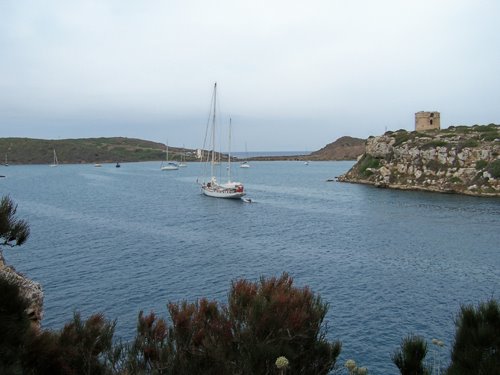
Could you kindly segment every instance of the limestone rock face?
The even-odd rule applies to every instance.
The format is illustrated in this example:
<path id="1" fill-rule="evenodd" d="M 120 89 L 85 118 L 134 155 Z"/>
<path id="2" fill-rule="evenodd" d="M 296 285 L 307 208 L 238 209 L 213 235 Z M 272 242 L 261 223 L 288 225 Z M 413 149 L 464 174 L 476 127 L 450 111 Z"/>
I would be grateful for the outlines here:
<path id="1" fill-rule="evenodd" d="M 386 132 L 383 136 L 371 137 L 367 140 L 365 152 L 348 172 L 338 177 L 339 181 L 370 184 L 380 187 L 414 190 L 423 190 L 450 193 L 458 193 L 479 196 L 500 196 L 500 125 L 488 125 L 468 127 L 464 126 L 453 127 L 443 130 L 434 130 L 423 133 L 400 130 L 396 132 Z"/>
<path id="2" fill-rule="evenodd" d="M 366 144 L 365 153 L 375 158 L 384 158 L 392 153 L 393 149 L 392 145 L 395 141 L 391 139 L 389 142 L 382 141 L 382 137 L 374 137 L 368 139 Z"/>
<path id="3" fill-rule="evenodd" d="M 43 316 L 43 304 L 44 294 L 40 284 L 27 278 L 10 266 L 6 266 L 3 258 L 0 252 L 0 276 L 11 283 L 16 285 L 19 287 L 22 297 L 29 302 L 29 306 L 27 310 L 27 313 L 35 327 L 40 327 Z"/>

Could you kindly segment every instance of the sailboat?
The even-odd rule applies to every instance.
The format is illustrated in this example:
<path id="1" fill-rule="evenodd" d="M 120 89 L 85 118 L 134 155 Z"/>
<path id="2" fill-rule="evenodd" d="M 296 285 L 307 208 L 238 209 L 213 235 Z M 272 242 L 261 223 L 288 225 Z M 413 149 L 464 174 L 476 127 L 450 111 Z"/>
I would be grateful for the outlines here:
<path id="1" fill-rule="evenodd" d="M 163 161 L 160 167 L 161 171 L 178 170 L 178 166 L 177 164 L 173 162 L 169 162 L 168 154 L 168 143 L 167 141 L 166 148 L 166 160 L 164 165 Z"/>
<path id="2" fill-rule="evenodd" d="M 250 165 L 247 160 L 245 160 L 240 164 L 240 168 L 250 168 Z M 247 159 L 248 158 L 247 145 L 245 142 L 245 159 Z"/>
<path id="3" fill-rule="evenodd" d="M 58 161 L 55 149 L 53 149 L 53 163 L 49 165 L 51 166 L 49 167 L 57 167 L 59 163 L 58 162 Z"/>
<path id="4" fill-rule="evenodd" d="M 9 166 L 8 161 L 8 155 L 6 152 L 5 157 L 5 161 L 4 166 Z"/>
<path id="5" fill-rule="evenodd" d="M 181 160 L 179 164 L 178 163 L 178 167 L 187 167 L 187 164 L 185 162 L 185 148 L 183 144 L 183 150 L 181 156 Z"/>
<path id="6" fill-rule="evenodd" d="M 201 184 L 202 193 L 207 196 L 216 198 L 239 199 L 245 196 L 244 187 L 241 182 L 235 182 L 231 181 L 231 155 L 230 151 L 231 135 L 231 121 L 230 119 L 229 136 L 229 141 L 228 172 L 228 181 L 225 183 L 219 183 L 217 180 L 214 172 L 215 170 L 214 166 L 216 162 L 215 142 L 216 126 L 216 104 L 217 84 L 215 82 L 213 94 L 213 113 L 211 127 L 211 144 L 210 167 L 210 180 L 206 182 L 204 180 Z"/>

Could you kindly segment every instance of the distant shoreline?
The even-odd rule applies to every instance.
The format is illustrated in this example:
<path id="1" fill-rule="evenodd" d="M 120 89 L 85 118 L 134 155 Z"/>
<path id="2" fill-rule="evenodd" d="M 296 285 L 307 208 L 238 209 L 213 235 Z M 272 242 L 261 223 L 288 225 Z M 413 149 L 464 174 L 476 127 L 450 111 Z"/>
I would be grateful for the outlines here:
<path id="1" fill-rule="evenodd" d="M 313 151 L 256 151 L 254 152 L 232 152 L 230 156 L 240 159 L 252 158 L 263 157 L 286 157 L 301 156 L 305 156 L 310 155 Z"/>
<path id="2" fill-rule="evenodd" d="M 166 154 L 167 148 L 165 144 L 145 140 L 122 137 L 98 138 L 64 139 L 50 140 L 27 138 L 0 138 L 0 159 L 11 165 L 49 164 L 53 163 L 53 155 L 57 154 L 59 164 L 86 164 L 103 163 L 157 161 L 165 160 L 178 162 L 183 161 L 191 162 L 198 161 L 200 150 L 168 146 L 168 155 Z M 236 161 L 256 161 L 295 160 L 299 161 L 334 160 L 354 160 L 363 153 L 365 140 L 348 137 L 343 137 L 319 150 L 311 152 L 303 150 L 295 151 L 269 151 L 231 152 L 231 158 Z M 220 154 L 216 152 L 221 161 L 227 160 L 227 153 Z"/>

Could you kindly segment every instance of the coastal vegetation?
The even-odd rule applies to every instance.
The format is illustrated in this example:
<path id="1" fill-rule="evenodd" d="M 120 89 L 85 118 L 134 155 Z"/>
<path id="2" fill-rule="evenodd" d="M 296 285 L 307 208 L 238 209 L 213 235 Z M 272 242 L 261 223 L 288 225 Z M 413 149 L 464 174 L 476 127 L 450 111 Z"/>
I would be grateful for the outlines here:
<path id="1" fill-rule="evenodd" d="M 379 137 L 370 137 L 367 141 L 364 153 L 350 170 L 339 177 L 339 181 L 369 184 L 381 187 L 409 190 L 418 190 L 479 196 L 500 196 L 500 125 L 490 124 L 489 125 L 459 126 L 441 130 L 437 129 L 423 132 L 409 132 L 405 130 L 389 131 Z"/>
<path id="2" fill-rule="evenodd" d="M 156 161 L 165 159 L 166 145 L 161 143 L 138 139 L 121 137 L 110 137 L 108 138 L 93 138 L 49 140 L 26 138 L 0 138 L 0 160 L 10 164 L 48 164 L 52 162 L 54 149 L 58 155 L 59 163 L 65 164 Z M 271 156 L 248 158 L 248 160 L 354 160 L 363 153 L 365 140 L 351 137 L 342 137 L 334 142 L 327 145 L 321 149 L 308 155 L 280 156 Z M 196 150 L 169 146 L 169 160 L 176 161 L 198 161 Z M 228 154 L 221 154 L 220 160 L 227 160 Z"/>
<path id="3" fill-rule="evenodd" d="M 0 202 L 0 237 L 1 245 L 10 247 L 23 245 L 22 244 L 28 239 L 30 231 L 28 223 L 24 220 L 16 218 L 17 205 L 7 196 L 3 196 Z M 0 260 L 1 258 L 1 247 L 0 249 Z"/>
<path id="4" fill-rule="evenodd" d="M 110 138 L 91 138 L 50 140 L 26 138 L 0 138 L 0 156 L 7 159 L 8 164 L 49 164 L 53 157 L 53 150 L 56 150 L 59 162 L 63 164 L 118 162 L 132 162 L 161 160 L 165 158 L 166 144 L 132 138 L 118 137 Z M 169 160 L 180 160 L 182 156 L 187 160 L 196 160 L 194 151 L 175 147 L 169 147 Z"/>
<path id="5" fill-rule="evenodd" d="M 0 373 L 5 374 L 220 374 L 320 374 L 339 373 L 345 370 L 350 374 L 367 375 L 370 367 L 359 366 L 350 358 L 342 367 L 337 363 L 342 347 L 340 340 L 329 341 L 325 318 L 329 305 L 307 287 L 296 287 L 290 275 L 284 273 L 279 277 L 261 277 L 257 282 L 242 279 L 231 282 L 226 304 L 202 298 L 194 302 L 183 301 L 168 303 L 168 320 L 153 313 L 138 312 L 136 336 L 129 342 L 119 342 L 114 336 L 116 321 L 109 320 L 99 313 L 83 319 L 78 312 L 61 330 L 42 329 L 37 315 L 31 314 L 32 306 L 31 295 L 23 290 L 26 285 L 6 276 L 6 266 L 0 261 Z M 500 306 L 496 300 L 492 299 L 475 307 L 470 305 L 462 307 L 455 320 L 456 331 L 449 365 L 427 361 L 427 344 L 423 338 L 412 335 L 406 337 L 391 358 L 401 374 L 430 374 L 435 371 L 445 374 L 500 374 Z M 25 242 L 29 234 L 28 222 L 16 218 L 16 205 L 7 197 L 3 197 L 0 214 L 2 246 L 17 246 Z"/>

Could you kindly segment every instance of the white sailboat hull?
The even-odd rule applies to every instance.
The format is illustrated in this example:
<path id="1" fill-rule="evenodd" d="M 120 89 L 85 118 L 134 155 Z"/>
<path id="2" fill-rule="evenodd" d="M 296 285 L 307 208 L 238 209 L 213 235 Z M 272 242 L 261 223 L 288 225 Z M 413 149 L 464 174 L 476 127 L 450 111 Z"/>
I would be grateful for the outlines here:
<path id="1" fill-rule="evenodd" d="M 229 182 L 225 184 L 217 184 L 213 178 L 212 182 L 208 183 L 202 185 L 202 193 L 207 196 L 211 197 L 220 198 L 234 199 L 238 199 L 245 196 L 244 188 L 242 183 L 236 182 Z"/>
<path id="2" fill-rule="evenodd" d="M 210 188 L 204 187 L 202 187 L 202 193 L 207 196 L 216 198 L 237 199 L 241 198 L 246 195 L 245 194 L 244 192 L 228 191 L 218 191 Z"/>
<path id="3" fill-rule="evenodd" d="M 166 165 L 168 166 L 162 166 L 160 169 L 163 171 L 178 170 L 178 167 L 176 166 L 170 165 Z"/>

